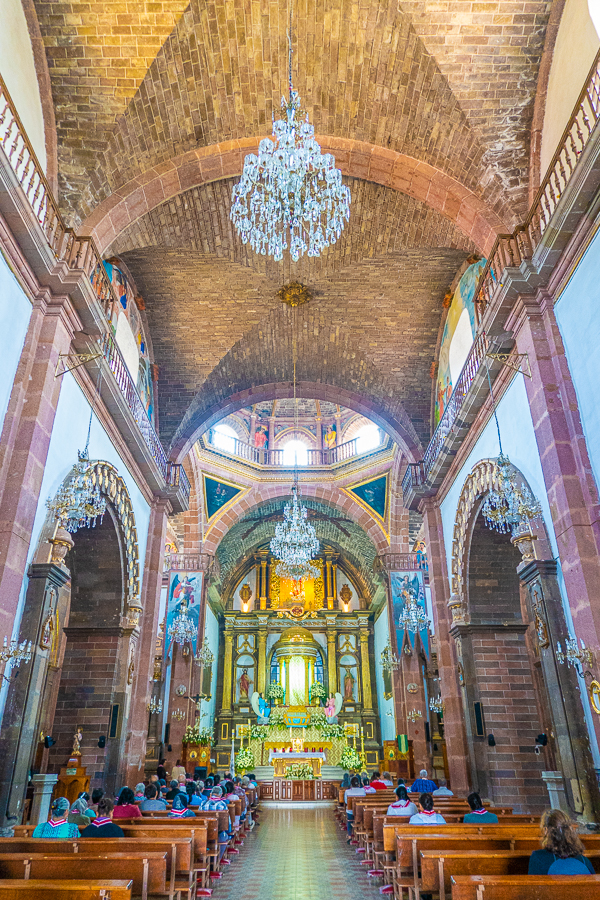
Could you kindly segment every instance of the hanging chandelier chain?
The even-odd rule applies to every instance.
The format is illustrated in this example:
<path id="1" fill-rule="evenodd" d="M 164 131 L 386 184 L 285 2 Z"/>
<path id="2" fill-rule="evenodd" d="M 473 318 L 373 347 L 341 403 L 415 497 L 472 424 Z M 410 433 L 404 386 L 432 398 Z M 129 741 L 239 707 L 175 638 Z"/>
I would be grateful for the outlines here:
<path id="1" fill-rule="evenodd" d="M 502 456 L 503 454 L 500 430 L 496 407 L 495 399 L 490 375 L 488 358 L 486 354 L 485 359 L 486 374 L 493 408 L 493 413 L 495 420 L 497 430 L 499 445 L 499 455 Z M 485 331 L 484 334 L 483 332 L 485 339 Z"/>

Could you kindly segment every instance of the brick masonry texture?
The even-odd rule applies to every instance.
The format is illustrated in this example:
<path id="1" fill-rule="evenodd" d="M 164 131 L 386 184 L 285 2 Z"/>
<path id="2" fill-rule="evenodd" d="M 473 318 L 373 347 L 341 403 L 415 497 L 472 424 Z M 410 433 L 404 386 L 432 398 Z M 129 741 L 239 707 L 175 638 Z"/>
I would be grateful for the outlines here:
<path id="1" fill-rule="evenodd" d="M 521 561 L 521 556 L 518 550 L 511 544 L 508 536 L 488 529 L 480 513 L 473 530 L 470 548 L 468 579 L 469 612 L 472 622 L 507 621 L 522 621 L 520 598 L 520 585 L 517 568 Z"/>
<path id="2" fill-rule="evenodd" d="M 364 414 L 399 422 L 414 446 L 428 441 L 431 388 L 429 369 L 434 356 L 441 314 L 441 300 L 466 252 L 444 248 L 442 250 L 391 252 L 383 259 L 364 261 L 309 284 L 316 298 L 297 311 L 297 381 L 320 385 L 321 394 L 307 394 L 357 408 L 341 390 L 363 398 Z M 208 257 L 200 251 L 150 249 L 123 254 L 145 299 L 159 375 L 160 434 L 165 446 L 171 442 L 186 411 L 188 417 L 182 428 L 189 430 L 202 411 L 224 403 L 237 391 L 255 392 L 259 385 L 279 383 L 282 397 L 288 394 L 293 374 L 292 317 L 275 294 L 282 281 L 273 281 L 228 261 Z M 199 391 L 203 391 L 194 407 L 187 410 Z M 261 398 L 246 397 L 239 407 Z"/>
<path id="3" fill-rule="evenodd" d="M 287 5 L 236 0 L 227 4 L 192 0 L 140 81 L 142 66 L 156 50 L 156 44 L 182 9 L 175 4 L 109 6 L 103 25 L 110 37 L 97 47 L 99 11 L 93 5 L 36 3 L 48 52 L 57 116 L 62 207 L 76 218 L 85 216 L 117 187 L 149 167 L 195 147 L 268 133 L 273 112 L 278 110 L 287 75 Z M 455 95 L 438 61 L 415 31 L 409 14 L 393 0 L 363 4 L 356 0 L 307 0 L 298 7 L 294 30 L 294 81 L 317 133 L 352 138 L 394 149 L 431 163 L 468 185 L 510 220 L 520 212 L 514 202 L 526 203 L 527 181 L 515 186 L 515 162 L 508 150 L 510 170 L 499 175 L 500 165 L 469 120 L 482 100 L 486 119 L 493 114 L 488 103 L 499 103 L 503 122 L 515 121 L 521 147 L 526 145 L 527 115 L 522 115 L 524 94 L 531 97 L 545 28 L 544 3 L 534 3 L 533 13 L 513 2 L 502 24 L 479 24 L 479 4 L 463 3 L 473 23 L 461 24 L 453 42 L 458 46 L 454 59 L 446 42 L 439 50 L 448 62 L 486 71 L 483 80 L 491 96 L 469 98 L 463 88 Z M 153 14 L 157 21 L 151 46 L 144 46 L 145 16 Z M 498 115 L 486 133 L 498 158 Z M 463 37 L 479 28 L 466 46 Z"/>

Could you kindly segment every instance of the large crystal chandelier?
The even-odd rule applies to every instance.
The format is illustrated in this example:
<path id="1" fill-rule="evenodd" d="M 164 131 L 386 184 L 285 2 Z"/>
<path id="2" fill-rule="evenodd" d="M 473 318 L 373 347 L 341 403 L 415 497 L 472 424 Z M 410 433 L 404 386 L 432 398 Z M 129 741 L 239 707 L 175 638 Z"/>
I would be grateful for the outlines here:
<path id="1" fill-rule="evenodd" d="M 4 662 L 7 663 L 7 669 L 11 667 L 18 668 L 21 662 L 27 663 L 31 660 L 32 654 L 32 641 L 23 641 L 19 644 L 14 638 L 9 642 L 5 635 L 2 648 L 0 650 L 0 663 Z"/>
<path id="2" fill-rule="evenodd" d="M 244 244 L 250 244 L 254 251 L 278 261 L 283 260 L 283 251 L 289 249 L 292 260 L 296 261 L 307 252 L 309 257 L 318 257 L 322 250 L 338 240 L 350 213 L 350 191 L 342 182 L 341 174 L 331 154 L 322 154 L 307 115 L 301 122 L 301 101 L 292 84 L 291 13 L 290 9 L 289 56 L 289 98 L 283 98 L 281 107 L 284 117 L 273 122 L 273 140 L 266 138 L 259 143 L 258 154 L 247 154 L 241 179 L 233 188 L 230 217 Z"/>
<path id="3" fill-rule="evenodd" d="M 197 632 L 197 627 L 188 614 L 187 607 L 182 606 L 177 616 L 168 629 L 168 635 L 170 639 L 181 645 L 194 640 Z"/>
<path id="4" fill-rule="evenodd" d="M 320 573 L 316 566 L 312 565 L 311 561 L 319 550 L 319 544 L 314 527 L 307 520 L 307 509 L 299 503 L 297 482 L 293 484 L 292 491 L 292 502 L 287 504 L 284 508 L 284 519 L 276 525 L 275 535 L 270 542 L 271 552 L 279 561 L 276 567 L 276 572 L 280 577 L 292 579 L 296 581 L 309 577 L 317 578 Z"/>
<path id="5" fill-rule="evenodd" d="M 410 633 L 416 634 L 423 630 L 430 630 L 430 624 L 423 607 L 419 604 L 415 598 L 411 596 L 405 600 L 405 604 L 399 619 L 399 628 Z"/>
<path id="6" fill-rule="evenodd" d="M 506 455 L 501 452 L 496 461 L 498 469 L 498 487 L 490 491 L 485 500 L 482 511 L 489 527 L 502 533 L 511 533 L 514 538 L 522 531 L 523 526 L 528 526 L 532 520 L 541 517 L 542 513 L 541 505 L 532 493 Z"/>
<path id="7" fill-rule="evenodd" d="M 99 489 L 98 485 L 93 486 L 89 471 L 90 465 L 88 449 L 86 444 L 84 451 L 78 452 L 78 460 L 72 468 L 70 480 L 60 488 L 54 499 L 47 501 L 47 507 L 54 515 L 58 521 L 59 525 L 69 532 L 74 533 L 81 527 L 95 526 L 98 516 L 101 521 L 106 509 L 106 502 Z"/>

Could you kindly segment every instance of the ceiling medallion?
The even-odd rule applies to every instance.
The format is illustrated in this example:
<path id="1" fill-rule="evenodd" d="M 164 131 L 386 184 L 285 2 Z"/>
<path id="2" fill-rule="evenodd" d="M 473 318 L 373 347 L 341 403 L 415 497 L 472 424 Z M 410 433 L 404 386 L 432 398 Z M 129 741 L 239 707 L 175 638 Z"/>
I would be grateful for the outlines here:
<path id="1" fill-rule="evenodd" d="M 292 307 L 296 307 L 305 303 L 312 299 L 312 295 L 305 286 L 298 282 L 294 281 L 282 287 L 277 293 L 282 302 Z"/>
<path id="2" fill-rule="evenodd" d="M 284 250 L 288 250 L 294 263 L 305 253 L 310 257 L 318 257 L 323 249 L 338 241 L 350 213 L 350 190 L 342 182 L 341 171 L 335 167 L 335 159 L 330 153 L 322 154 L 307 115 L 301 122 L 301 101 L 292 84 L 291 10 L 290 6 L 289 53 L 289 98 L 282 98 L 281 106 L 283 117 L 273 122 L 273 140 L 266 138 L 259 143 L 258 154 L 247 154 L 241 179 L 233 188 L 230 218 L 243 243 L 250 244 L 255 252 L 272 257 L 276 261 L 282 261 Z"/>

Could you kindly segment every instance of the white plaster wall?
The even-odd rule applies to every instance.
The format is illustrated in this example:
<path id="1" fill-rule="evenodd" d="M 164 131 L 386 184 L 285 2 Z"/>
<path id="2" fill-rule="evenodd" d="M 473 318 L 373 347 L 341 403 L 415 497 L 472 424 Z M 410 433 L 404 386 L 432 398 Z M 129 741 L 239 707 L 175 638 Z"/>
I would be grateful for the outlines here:
<path id="1" fill-rule="evenodd" d="M 204 642 L 209 648 L 214 656 L 214 661 L 212 669 L 211 686 L 211 699 L 207 702 L 203 702 L 201 712 L 208 714 L 201 719 L 201 727 L 214 727 L 214 723 L 216 708 L 217 677 L 219 664 L 219 634 L 218 621 L 207 603 L 205 614 Z"/>
<path id="2" fill-rule="evenodd" d="M 25 15 L 20 0 L 0 0 L 0 72 L 5 82 L 30 141 L 45 172 L 47 164 L 43 114 L 32 47 Z"/>
<path id="3" fill-rule="evenodd" d="M 388 612 L 386 604 L 374 624 L 374 652 L 377 696 L 380 719 L 381 735 L 381 740 L 395 740 L 396 735 L 393 705 L 393 698 L 385 699 L 383 677 L 380 659 L 382 652 L 390 639 Z"/>
<path id="4" fill-rule="evenodd" d="M 524 475 L 531 489 L 540 502 L 553 556 L 558 562 L 557 579 L 561 593 L 567 626 L 573 635 L 573 623 L 560 563 L 557 543 L 553 526 L 523 375 L 518 374 L 502 398 L 497 409 L 503 451 Z M 449 578 L 451 584 L 452 537 L 456 511 L 464 483 L 471 470 L 479 460 L 497 457 L 499 452 L 498 437 L 495 421 L 491 418 L 440 506 Z M 595 767 L 600 766 L 600 752 L 596 739 L 593 719 L 585 683 L 581 682 L 580 687 Z"/>
<path id="5" fill-rule="evenodd" d="M 600 235 L 597 234 L 555 305 L 555 312 L 576 394 L 590 460 L 596 482 L 600 487 L 600 405 L 597 400 L 600 387 L 600 317 L 598 313 L 600 301 L 600 282 L 598 278 L 597 255 L 600 251 Z"/>
<path id="6" fill-rule="evenodd" d="M 3 256 L 0 253 L 0 433 L 2 428 L 19 361 L 21 356 L 32 309 L 30 301 L 21 288 Z"/>
<path id="7" fill-rule="evenodd" d="M 541 177 L 543 178 L 555 152 L 599 47 L 600 42 L 590 15 L 587 0 L 567 0 L 562 15 L 552 60 L 544 116 L 540 159 L 541 167 Z"/>

